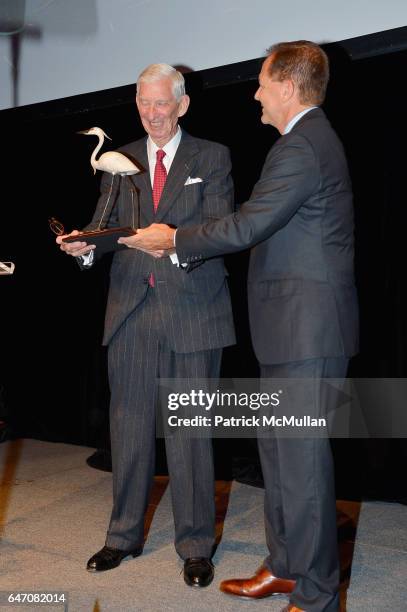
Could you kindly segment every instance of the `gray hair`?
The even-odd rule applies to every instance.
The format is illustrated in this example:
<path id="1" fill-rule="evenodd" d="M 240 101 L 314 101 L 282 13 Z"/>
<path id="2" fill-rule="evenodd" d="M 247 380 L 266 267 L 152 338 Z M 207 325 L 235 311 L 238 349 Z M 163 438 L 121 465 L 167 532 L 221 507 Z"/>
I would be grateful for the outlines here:
<path id="1" fill-rule="evenodd" d="M 185 95 L 185 83 L 183 75 L 173 67 L 164 63 L 158 63 L 156 64 L 152 64 L 146 67 L 140 74 L 137 80 L 137 89 L 139 88 L 139 84 L 143 82 L 148 83 L 160 80 L 167 77 L 171 79 L 172 83 L 172 90 L 175 98 L 179 103 L 181 97 Z"/>

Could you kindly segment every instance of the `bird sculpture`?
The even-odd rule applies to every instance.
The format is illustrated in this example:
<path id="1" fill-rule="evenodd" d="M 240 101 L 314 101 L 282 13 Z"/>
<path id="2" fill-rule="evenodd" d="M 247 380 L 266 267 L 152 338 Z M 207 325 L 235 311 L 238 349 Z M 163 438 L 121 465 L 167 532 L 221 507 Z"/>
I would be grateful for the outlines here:
<path id="1" fill-rule="evenodd" d="M 132 203 L 133 217 L 133 222 L 132 227 L 136 228 L 134 196 L 136 195 L 138 199 L 138 193 L 130 177 L 130 176 L 140 172 L 139 167 L 130 159 L 125 155 L 116 151 L 111 151 L 103 153 L 97 160 L 96 157 L 104 142 L 105 137 L 111 140 L 109 136 L 99 127 L 92 127 L 90 129 L 78 132 L 79 134 L 90 135 L 94 135 L 98 137 L 99 141 L 92 154 L 90 162 L 95 174 L 97 169 L 112 174 L 110 187 L 105 205 L 96 231 L 100 231 L 111 198 L 114 178 L 117 174 L 128 179 L 129 183 Z M 137 218 L 139 227 L 139 216 L 140 212 L 138 207 Z"/>
<path id="2" fill-rule="evenodd" d="M 91 156 L 91 165 L 96 175 L 96 170 L 104 171 L 114 175 L 118 174 L 124 176 L 134 175 L 140 171 L 136 164 L 131 161 L 126 155 L 116 151 L 105 152 L 96 160 L 96 156 L 103 145 L 105 137 L 111 140 L 109 136 L 99 127 L 94 127 L 77 133 L 88 135 L 94 135 L 98 137 L 99 141 Z"/>

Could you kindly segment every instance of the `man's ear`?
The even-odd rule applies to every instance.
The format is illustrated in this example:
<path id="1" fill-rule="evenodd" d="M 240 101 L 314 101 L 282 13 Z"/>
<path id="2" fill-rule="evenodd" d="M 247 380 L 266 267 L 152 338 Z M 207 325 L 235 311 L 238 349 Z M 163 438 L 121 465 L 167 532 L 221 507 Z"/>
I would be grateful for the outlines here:
<path id="1" fill-rule="evenodd" d="M 179 103 L 178 112 L 178 117 L 181 117 L 186 114 L 187 111 L 190 103 L 190 99 L 188 95 L 183 95 Z"/>
<path id="2" fill-rule="evenodd" d="M 289 100 L 295 95 L 296 89 L 294 82 L 290 79 L 285 79 L 283 83 L 283 95 L 284 101 L 288 101 Z"/>

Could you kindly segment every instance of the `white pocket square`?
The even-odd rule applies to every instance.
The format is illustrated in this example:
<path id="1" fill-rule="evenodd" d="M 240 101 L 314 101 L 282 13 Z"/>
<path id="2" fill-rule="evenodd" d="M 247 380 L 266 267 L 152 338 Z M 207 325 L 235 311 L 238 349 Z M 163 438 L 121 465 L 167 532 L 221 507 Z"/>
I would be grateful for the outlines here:
<path id="1" fill-rule="evenodd" d="M 184 185 L 186 186 L 189 185 L 197 183 L 202 182 L 202 179 L 198 177 L 199 178 L 194 178 L 188 177 Z"/>

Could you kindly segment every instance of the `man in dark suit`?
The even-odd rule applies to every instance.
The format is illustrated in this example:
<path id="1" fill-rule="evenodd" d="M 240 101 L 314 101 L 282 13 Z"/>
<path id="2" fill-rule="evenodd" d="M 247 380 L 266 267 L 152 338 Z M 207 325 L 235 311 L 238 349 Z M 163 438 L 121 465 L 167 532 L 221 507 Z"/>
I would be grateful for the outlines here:
<path id="1" fill-rule="evenodd" d="M 170 259 L 155 260 L 138 250 L 124 249 L 114 255 L 105 324 L 104 342 L 109 349 L 109 380 L 111 391 L 110 419 L 113 473 L 113 508 L 105 546 L 88 561 L 87 570 L 102 571 L 115 567 L 128 555 L 136 556 L 142 553 L 144 517 L 154 471 L 155 427 L 158 378 L 209 379 L 219 377 L 222 348 L 235 342 L 229 291 L 222 257 L 214 258 L 187 274 Z M 221 145 L 192 137 L 180 129 L 177 119 L 187 112 L 189 103 L 182 74 L 166 64 L 155 64 L 145 69 L 138 79 L 136 101 L 141 120 L 148 136 L 120 149 L 146 169 L 133 177 L 134 187 L 130 189 L 127 180 L 119 179 L 114 190 L 116 203 L 109 219 L 108 227 L 133 225 L 135 217 L 139 216 L 141 228 L 159 220 L 172 225 L 187 226 L 222 217 L 231 212 L 233 200 L 230 157 L 227 149 Z M 211 439 L 190 438 L 175 434 L 165 439 L 175 526 L 175 548 L 184 561 L 184 580 L 190 586 L 207 586 L 213 579 L 212 555 L 215 538 L 214 476 Z M 97 258 L 97 249 L 81 241 L 78 234 L 78 241 L 68 244 L 58 239 L 61 249 L 76 257 Z M 104 174 L 102 181 L 102 194 L 89 230 L 98 227 L 112 179 Z"/>
<path id="2" fill-rule="evenodd" d="M 262 107 L 262 122 L 276 127 L 281 135 L 268 154 L 260 177 L 249 200 L 237 212 L 218 221 L 193 228 L 178 228 L 175 238 L 176 251 L 180 261 L 191 262 L 252 247 L 248 283 L 251 335 L 263 378 L 306 379 L 314 382 L 306 387 L 313 397 L 305 406 L 301 385 L 294 385 L 288 414 L 309 414 L 312 418 L 326 416 L 335 406 L 322 378 L 344 378 L 350 357 L 357 351 L 358 317 L 353 267 L 353 214 L 351 185 L 342 145 L 319 106 L 323 102 L 329 75 L 328 58 L 319 46 L 306 40 L 273 45 L 263 64 L 255 97 Z M 333 611 L 338 609 L 339 568 L 337 546 L 334 480 L 330 444 L 327 438 L 287 438 L 275 436 L 259 438 L 258 443 L 265 484 L 265 519 L 267 543 L 270 555 L 252 578 L 224 581 L 219 588 L 226 593 L 255 598 L 280 593 L 290 593 L 290 603 L 286 610 Z M 174 244 L 174 230 L 161 224 L 142 231 L 130 240 L 133 246 L 155 251 L 155 256 L 164 255 Z"/>

